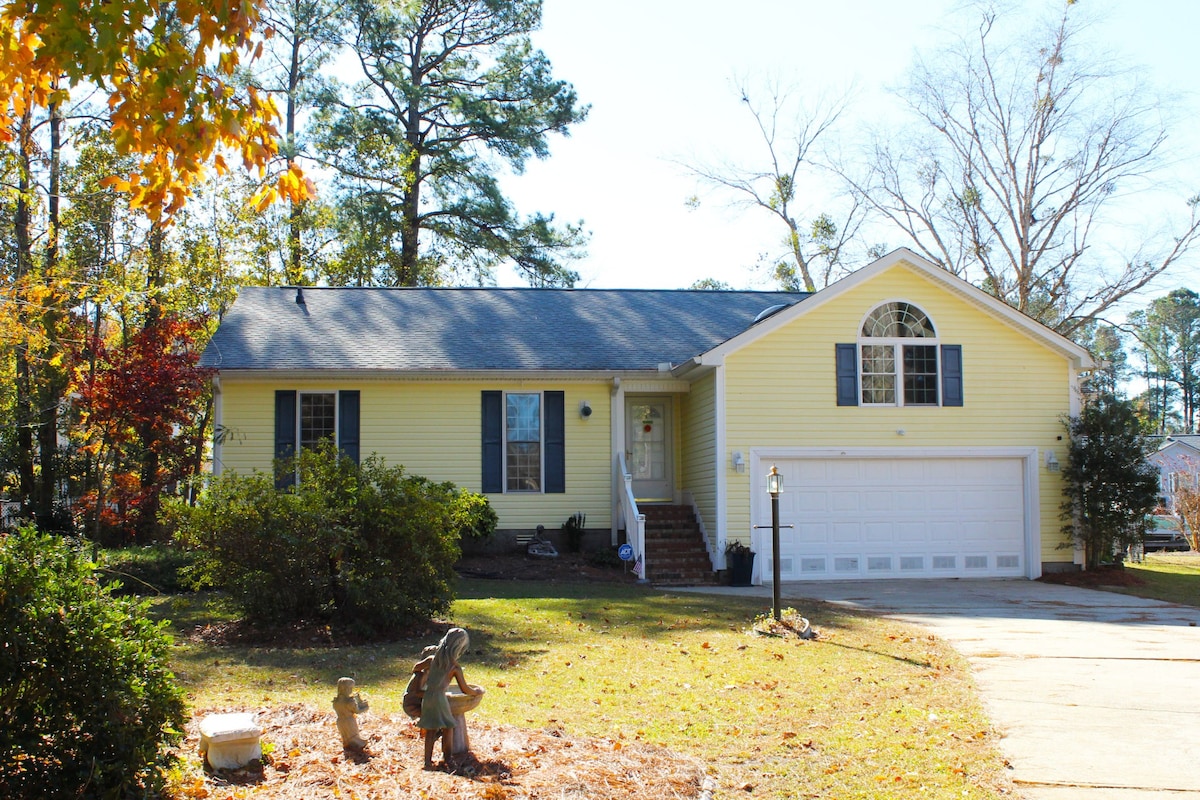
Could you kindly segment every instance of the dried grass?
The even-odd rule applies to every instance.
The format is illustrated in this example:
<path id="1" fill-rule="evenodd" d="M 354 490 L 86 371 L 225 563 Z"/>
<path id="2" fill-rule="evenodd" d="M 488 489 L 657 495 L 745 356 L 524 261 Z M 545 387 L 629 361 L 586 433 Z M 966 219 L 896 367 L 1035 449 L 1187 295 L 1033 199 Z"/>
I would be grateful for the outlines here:
<path id="1" fill-rule="evenodd" d="M 190 766 L 172 789 L 172 797 L 211 800 L 250 798 L 257 800 L 310 800 L 327 797 L 367 800 L 401 798 L 477 798 L 481 800 L 618 800 L 663 800 L 700 797 L 704 768 L 698 760 L 645 743 L 571 737 L 553 729 L 536 731 L 467 720 L 472 752 L 451 772 L 422 770 L 423 748 L 420 732 L 407 717 L 367 714 L 360 716 L 361 731 L 370 743 L 364 756 L 343 752 L 332 712 L 296 704 L 261 709 L 257 714 L 266 751 L 263 764 L 236 771 L 200 772 L 198 721 L 219 708 L 196 712 L 180 752 Z"/>

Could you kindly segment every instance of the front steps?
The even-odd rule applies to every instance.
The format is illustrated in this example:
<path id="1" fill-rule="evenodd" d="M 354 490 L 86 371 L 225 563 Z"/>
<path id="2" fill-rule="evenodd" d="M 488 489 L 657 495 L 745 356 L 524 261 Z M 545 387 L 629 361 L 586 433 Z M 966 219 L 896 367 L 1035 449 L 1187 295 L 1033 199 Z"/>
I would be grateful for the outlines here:
<path id="1" fill-rule="evenodd" d="M 662 586 L 715 585 L 720 582 L 718 573 L 714 571 L 703 536 L 691 507 L 683 505 L 646 505 L 638 508 L 646 517 L 645 545 L 647 564 L 647 579 L 652 584 Z"/>

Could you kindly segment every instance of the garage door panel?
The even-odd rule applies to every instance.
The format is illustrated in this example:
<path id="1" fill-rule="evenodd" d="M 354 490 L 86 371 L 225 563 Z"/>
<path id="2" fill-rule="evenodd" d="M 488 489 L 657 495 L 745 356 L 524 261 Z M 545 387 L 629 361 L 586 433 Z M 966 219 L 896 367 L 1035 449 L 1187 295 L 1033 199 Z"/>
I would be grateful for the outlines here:
<path id="1" fill-rule="evenodd" d="M 959 537 L 960 526 L 956 523 L 951 521 L 942 521 L 936 520 L 929 523 L 928 527 L 929 533 L 929 541 L 933 544 L 946 544 L 956 542 Z"/>
<path id="2" fill-rule="evenodd" d="M 782 529 L 780 533 L 781 546 L 785 539 L 794 539 L 796 544 L 800 545 L 819 544 L 823 545 L 828 544 L 830 540 L 829 531 L 830 523 L 807 523 L 798 525 L 794 530 L 796 534 L 792 535 Z"/>
<path id="3" fill-rule="evenodd" d="M 834 512 L 843 513 L 851 513 L 858 512 L 861 508 L 861 502 L 862 498 L 859 492 L 853 492 L 833 490 L 827 493 L 830 499 L 830 510 Z"/>
<path id="4" fill-rule="evenodd" d="M 928 540 L 929 534 L 925 523 L 915 521 L 913 522 L 907 522 L 897 523 L 895 527 L 896 535 L 895 541 L 906 544 L 915 542 L 924 543 Z"/>
<path id="5" fill-rule="evenodd" d="M 785 579 L 912 577 L 1019 576 L 1026 573 L 1025 459 L 1016 457 L 971 457 L 794 458 L 775 461 L 785 480 L 785 492 L 781 499 L 781 523 L 794 525 L 792 538 L 781 532 L 781 568 Z M 770 555 L 764 561 L 769 582 Z"/>
<path id="6" fill-rule="evenodd" d="M 868 513 L 873 512 L 891 512 L 895 506 L 895 502 L 894 493 L 890 491 L 874 490 L 875 491 L 866 491 L 863 496 L 863 510 Z"/>
<path id="7" fill-rule="evenodd" d="M 831 527 L 831 532 L 830 541 L 834 544 L 853 544 L 857 545 L 862 539 L 861 532 L 861 527 L 858 523 L 848 522 L 835 522 Z"/>
<path id="8" fill-rule="evenodd" d="M 825 513 L 837 510 L 833 505 L 833 493 L 828 491 L 801 490 L 791 493 L 785 492 L 780 498 L 781 515 L 789 505 L 795 510 L 813 513 Z"/>
<path id="9" fill-rule="evenodd" d="M 958 509 L 958 496 L 957 492 L 944 489 L 931 489 L 927 495 L 927 499 L 928 503 L 927 508 L 934 513 L 941 513 L 955 511 Z"/>
<path id="10" fill-rule="evenodd" d="M 965 543 L 977 542 L 991 545 L 989 544 L 998 537 L 994 527 L 991 523 L 984 521 L 967 521 L 960 524 L 961 538 Z"/>

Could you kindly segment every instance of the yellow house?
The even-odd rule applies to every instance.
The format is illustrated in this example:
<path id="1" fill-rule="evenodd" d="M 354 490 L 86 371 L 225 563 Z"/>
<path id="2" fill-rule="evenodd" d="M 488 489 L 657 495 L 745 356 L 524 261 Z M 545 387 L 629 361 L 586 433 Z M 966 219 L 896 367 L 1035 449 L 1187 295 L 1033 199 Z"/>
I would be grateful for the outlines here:
<path id="1" fill-rule="evenodd" d="M 1093 365 L 1086 350 L 903 248 L 815 294 L 649 290 L 244 288 L 201 360 L 217 370 L 216 470 L 271 471 L 274 459 L 331 438 L 350 458 L 374 452 L 409 471 L 487 494 L 504 531 L 554 530 L 575 512 L 586 513 L 589 527 L 627 544 L 651 581 L 688 580 L 678 539 L 692 537 L 708 574 L 726 568 L 726 546 L 741 541 L 756 552 L 754 581 L 772 580 L 771 505 L 765 478 L 773 466 L 782 475 L 780 580 L 1037 576 L 1082 562 L 1061 533 L 1059 460 L 1067 455 L 1062 418 L 1079 412 L 1078 374 Z"/>

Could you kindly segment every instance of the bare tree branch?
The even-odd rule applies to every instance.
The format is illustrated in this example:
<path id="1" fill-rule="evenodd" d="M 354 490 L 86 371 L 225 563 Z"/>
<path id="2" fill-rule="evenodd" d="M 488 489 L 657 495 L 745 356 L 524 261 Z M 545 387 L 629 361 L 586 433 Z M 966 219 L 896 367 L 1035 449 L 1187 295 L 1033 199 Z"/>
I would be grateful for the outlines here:
<path id="1" fill-rule="evenodd" d="M 801 182 L 812 181 L 813 175 L 824 163 L 811 155 L 816 144 L 830 136 L 849 102 L 849 95 L 818 100 L 812 107 L 792 102 L 788 91 L 772 83 L 765 87 L 766 100 L 762 104 L 756 103 L 745 81 L 734 86 L 742 102 L 753 118 L 760 139 L 758 153 L 767 168 L 754 168 L 726 163 L 718 165 L 682 164 L 685 169 L 706 184 L 731 196 L 733 206 L 762 209 L 780 222 L 785 229 L 785 255 L 775 260 L 775 276 L 786 289 L 817 291 L 817 277 L 827 286 L 844 263 L 848 247 L 856 240 L 868 205 L 853 191 L 833 216 L 822 208 L 827 198 L 814 198 L 811 190 L 801 192 Z"/>
<path id="2" fill-rule="evenodd" d="M 1069 1 L 1039 41 L 1025 34 L 1002 42 L 1001 18 L 986 10 L 972 34 L 938 50 L 936 59 L 917 60 L 903 97 L 923 130 L 909 142 L 899 142 L 893 132 L 877 136 L 866 175 L 838 169 L 853 189 L 866 197 L 872 208 L 910 238 L 918 251 L 953 273 L 976 282 L 1012 306 L 1068 335 L 1157 277 L 1186 255 L 1200 236 L 1200 220 L 1194 212 L 1169 236 L 1146 238 L 1131 255 L 1113 260 L 1103 255 L 1112 243 L 1097 237 L 1118 214 L 1119 189 L 1138 185 L 1162 165 L 1166 136 L 1157 98 L 1132 74 L 1102 63 L 1086 50 Z"/>

